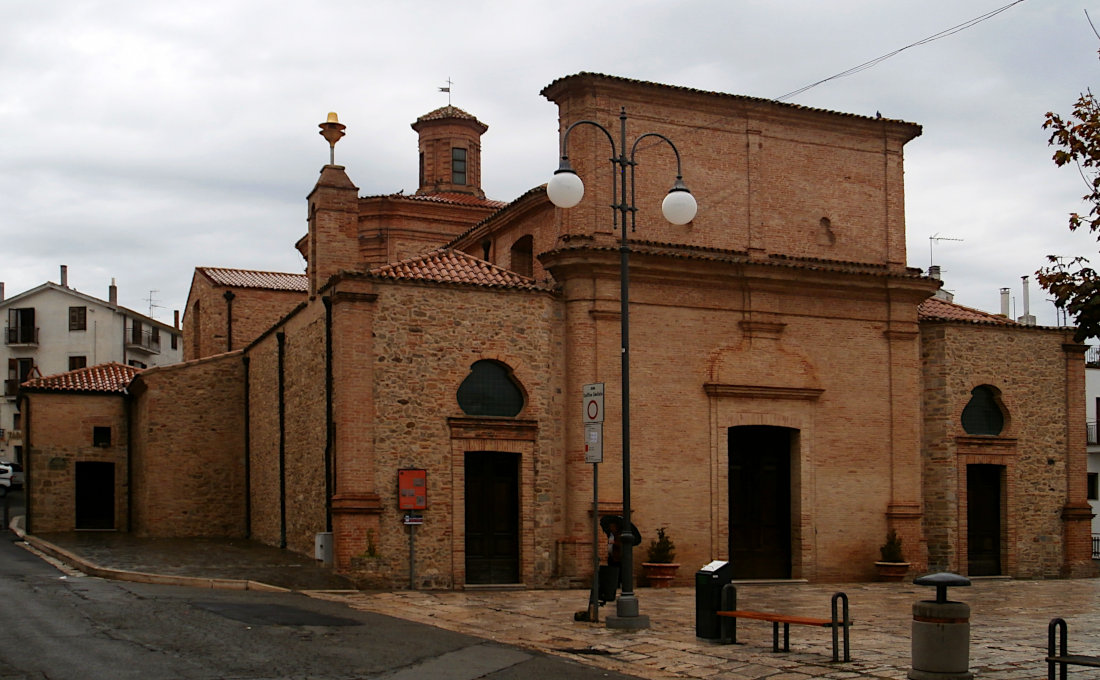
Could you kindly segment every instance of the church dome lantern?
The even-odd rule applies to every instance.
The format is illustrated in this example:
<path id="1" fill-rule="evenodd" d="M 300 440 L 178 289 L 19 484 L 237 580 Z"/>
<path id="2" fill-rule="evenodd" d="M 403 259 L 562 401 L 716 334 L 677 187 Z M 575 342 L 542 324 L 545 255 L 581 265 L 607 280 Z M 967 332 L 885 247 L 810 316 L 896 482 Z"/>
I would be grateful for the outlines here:
<path id="1" fill-rule="evenodd" d="M 419 117 L 411 126 L 419 135 L 419 147 L 420 165 L 418 195 L 449 193 L 469 194 L 482 198 L 486 197 L 480 185 L 480 137 L 489 128 L 474 116 L 452 105 L 447 105 Z"/>

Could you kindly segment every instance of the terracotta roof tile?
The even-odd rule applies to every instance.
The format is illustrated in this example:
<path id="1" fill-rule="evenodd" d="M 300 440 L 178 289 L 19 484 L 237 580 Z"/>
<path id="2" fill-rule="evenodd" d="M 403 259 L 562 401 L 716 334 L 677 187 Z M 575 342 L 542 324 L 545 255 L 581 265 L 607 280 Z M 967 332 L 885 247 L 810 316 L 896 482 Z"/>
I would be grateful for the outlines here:
<path id="1" fill-rule="evenodd" d="M 441 249 L 421 256 L 372 270 L 369 275 L 374 277 L 387 279 L 449 283 L 455 283 L 502 288 L 511 288 L 535 290 L 547 289 L 533 280 L 462 252 L 448 249 Z"/>
<path id="2" fill-rule="evenodd" d="M 440 192 L 428 194 L 392 194 L 379 196 L 363 197 L 364 198 L 386 198 L 394 200 L 407 200 L 440 203 L 455 205 L 466 205 L 490 208 L 496 210 L 506 207 L 509 203 L 479 197 L 475 195 L 455 192 Z"/>
<path id="3" fill-rule="evenodd" d="M 955 321 L 979 324 L 987 324 L 1017 326 L 1016 322 L 1004 316 L 997 314 L 992 314 L 933 297 L 925 300 L 918 306 L 918 315 L 920 320 Z"/>
<path id="4" fill-rule="evenodd" d="M 417 118 L 418 121 L 440 120 L 450 118 L 455 118 L 473 121 L 480 123 L 476 117 L 463 110 L 451 105 L 448 105 L 432 111 Z"/>
<path id="5" fill-rule="evenodd" d="M 54 375 L 29 380 L 22 384 L 27 390 L 54 392 L 70 392 L 123 393 L 140 369 L 115 362 L 111 362 Z"/>
<path id="6" fill-rule="evenodd" d="M 303 292 L 308 291 L 308 277 L 304 274 L 297 274 L 211 267 L 201 267 L 196 268 L 217 284 L 222 285 L 243 288 L 255 288 L 271 290 Z"/>

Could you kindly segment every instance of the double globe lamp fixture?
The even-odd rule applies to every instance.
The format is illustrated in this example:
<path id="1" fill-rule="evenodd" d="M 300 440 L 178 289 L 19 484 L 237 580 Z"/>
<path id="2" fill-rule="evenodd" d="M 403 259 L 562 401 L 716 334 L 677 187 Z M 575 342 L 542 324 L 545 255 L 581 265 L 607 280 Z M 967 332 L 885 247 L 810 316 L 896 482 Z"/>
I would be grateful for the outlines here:
<path id="1" fill-rule="evenodd" d="M 567 209 L 576 206 L 584 197 L 584 184 L 572 167 L 568 159 L 567 149 L 569 136 L 573 129 L 580 125 L 593 125 L 605 133 L 611 144 L 613 156 L 610 162 L 619 168 L 621 182 L 621 199 L 615 196 L 616 188 L 613 181 L 612 189 L 615 202 L 611 207 L 623 215 L 625 225 L 625 214 L 636 212 L 633 192 L 635 157 L 640 142 L 647 137 L 654 137 L 664 141 L 671 147 L 676 157 L 677 173 L 675 182 L 662 202 L 662 212 L 668 222 L 675 225 L 685 225 L 695 218 L 697 210 L 697 201 L 683 182 L 680 155 L 674 144 L 666 137 L 658 133 L 646 133 L 635 139 L 628 156 L 626 146 L 626 114 L 623 108 L 619 115 L 621 124 L 619 152 L 616 156 L 616 146 L 610 132 L 597 122 L 588 120 L 577 121 L 568 127 L 563 138 L 560 166 L 546 186 L 548 198 L 557 207 Z M 627 202 L 628 169 L 630 188 L 630 203 Z"/>
<path id="2" fill-rule="evenodd" d="M 697 211 L 697 202 L 683 182 L 680 155 L 674 144 L 666 137 L 658 133 L 647 133 L 637 137 L 627 153 L 626 113 L 623 107 L 619 115 L 620 131 L 618 148 L 609 129 L 594 121 L 582 120 L 572 123 L 562 137 L 560 166 L 546 186 L 548 198 L 555 206 L 566 209 L 576 206 L 584 197 L 584 184 L 569 162 L 567 150 L 570 133 L 579 125 L 593 125 L 607 136 L 612 148 L 611 162 L 620 182 L 612 178 L 612 208 L 617 224 L 621 227 L 620 238 L 621 370 L 622 403 L 621 408 L 623 485 L 622 499 L 624 523 L 621 534 L 622 558 L 621 568 L 622 594 L 616 601 L 616 615 L 606 617 L 607 627 L 623 629 L 649 628 L 649 617 L 639 614 L 638 601 L 634 594 L 633 563 L 634 542 L 631 506 L 630 439 L 629 320 L 629 244 L 627 236 L 627 217 L 629 212 L 631 232 L 635 227 L 634 182 L 635 156 L 642 140 L 650 137 L 666 142 L 675 154 L 677 167 L 676 179 L 662 203 L 662 212 L 667 220 L 674 225 L 684 225 L 693 220 Z"/>

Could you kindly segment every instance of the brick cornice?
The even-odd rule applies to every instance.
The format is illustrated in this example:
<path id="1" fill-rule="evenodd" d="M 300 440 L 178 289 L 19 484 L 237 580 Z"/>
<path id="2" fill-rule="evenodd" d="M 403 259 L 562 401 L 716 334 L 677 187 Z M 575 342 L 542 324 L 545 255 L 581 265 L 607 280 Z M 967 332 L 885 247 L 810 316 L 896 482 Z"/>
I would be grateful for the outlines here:
<path id="1" fill-rule="evenodd" d="M 1018 439 L 1014 438 L 973 435 L 960 435 L 955 437 L 958 455 L 1011 455 L 1016 453 Z"/>
<path id="2" fill-rule="evenodd" d="M 537 437 L 538 431 L 538 422 L 534 420 L 486 417 L 449 417 L 448 422 L 452 439 L 490 439 L 534 441 Z"/>
<path id="3" fill-rule="evenodd" d="M 332 292 L 330 297 L 334 303 L 349 302 L 375 302 L 378 297 L 378 293 L 364 293 L 348 291 L 341 291 L 337 290 Z"/>
<path id="4" fill-rule="evenodd" d="M 1090 504 L 1086 502 L 1080 502 L 1074 503 L 1070 502 L 1063 506 L 1061 516 L 1064 521 L 1090 521 L 1093 517 L 1093 512 Z"/>

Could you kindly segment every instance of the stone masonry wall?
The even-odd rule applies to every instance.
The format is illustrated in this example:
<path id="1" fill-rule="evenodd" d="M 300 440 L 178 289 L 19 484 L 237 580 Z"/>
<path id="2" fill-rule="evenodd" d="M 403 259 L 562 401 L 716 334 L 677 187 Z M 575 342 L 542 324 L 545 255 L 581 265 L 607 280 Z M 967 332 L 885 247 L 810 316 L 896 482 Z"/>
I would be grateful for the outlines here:
<path id="1" fill-rule="evenodd" d="M 555 540 L 560 533 L 564 487 L 561 420 L 563 416 L 560 309 L 553 297 L 545 293 L 403 284 L 377 284 L 377 298 L 370 309 L 340 317 L 341 333 L 355 335 L 357 326 L 372 339 L 373 352 L 363 355 L 344 352 L 338 355 L 337 377 L 345 382 L 342 394 L 370 394 L 370 398 L 340 400 L 336 405 L 337 430 L 369 424 L 371 436 L 347 440 L 338 433 L 338 493 L 376 493 L 381 501 L 374 555 L 367 555 L 367 536 L 337 544 L 337 561 L 346 560 L 359 578 L 398 585 L 408 580 L 408 534 L 397 506 L 397 471 L 402 468 L 427 469 L 429 506 L 416 536 L 417 579 L 425 587 L 462 586 L 464 542 L 462 469 L 465 451 L 490 450 L 512 451 L 521 454 L 521 580 L 530 585 L 546 585 L 555 578 Z M 466 418 L 456 400 L 456 391 L 476 360 L 495 360 L 511 368 L 527 402 L 516 419 L 482 419 L 486 434 L 456 439 L 453 420 Z M 516 420 L 535 422 L 533 440 L 511 439 Z M 355 460 L 370 460 L 370 469 L 356 472 Z"/>
<path id="2" fill-rule="evenodd" d="M 31 448 L 26 467 L 31 532 L 38 533 L 73 531 L 76 527 L 76 462 L 102 462 L 114 464 L 115 486 L 114 499 L 115 519 L 114 528 L 125 531 L 129 497 L 126 450 L 128 437 L 125 399 L 123 395 L 96 395 L 65 393 L 29 393 L 29 408 Z M 93 427 L 107 427 L 111 429 L 110 446 L 93 446 Z"/>
<path id="3" fill-rule="evenodd" d="M 283 545 L 292 551 L 313 556 L 316 533 L 326 531 L 324 459 L 326 424 L 325 367 L 325 323 L 323 305 L 317 299 L 314 305 L 291 318 L 274 332 L 265 336 L 249 353 L 250 417 L 250 459 L 252 502 L 252 537 L 272 545 Z M 282 383 L 283 421 L 280 427 L 280 348 L 279 333 L 283 334 L 282 349 Z"/>
<path id="4" fill-rule="evenodd" d="M 244 368 L 240 352 L 195 361 L 150 369 L 139 375 L 130 387 L 135 399 L 135 430 L 133 434 L 134 534 L 150 536 L 209 536 L 240 537 L 245 535 L 244 422 Z"/>
<path id="5" fill-rule="evenodd" d="M 924 432 L 925 516 L 931 568 L 967 573 L 967 464 L 986 464 L 1003 466 L 1002 505 L 1002 572 L 1016 578 L 1047 578 L 1059 576 L 1066 558 L 1061 513 L 1068 500 L 1067 467 L 1073 458 L 1086 456 L 1083 445 L 1078 452 L 1067 440 L 1070 419 L 1066 404 L 1083 403 L 1083 395 L 1068 394 L 1065 344 L 1071 337 L 1062 331 L 925 322 L 920 325 L 924 381 Z M 971 390 L 980 385 L 990 385 L 998 391 L 1006 425 L 999 436 L 968 436 L 961 426 L 961 413 L 971 398 Z"/>

